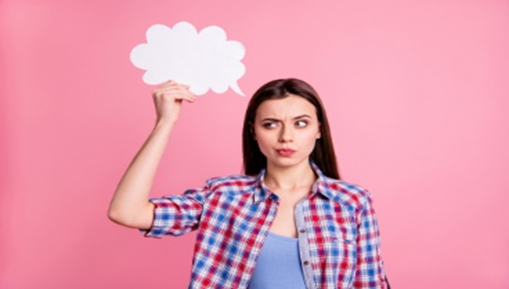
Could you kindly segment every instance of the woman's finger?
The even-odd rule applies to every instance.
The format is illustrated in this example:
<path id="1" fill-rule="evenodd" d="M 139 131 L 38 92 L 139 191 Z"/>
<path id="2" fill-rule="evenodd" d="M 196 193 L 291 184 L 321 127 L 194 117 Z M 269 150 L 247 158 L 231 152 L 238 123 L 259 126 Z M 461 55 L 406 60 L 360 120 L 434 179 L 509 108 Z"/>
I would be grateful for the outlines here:
<path id="1" fill-rule="evenodd" d="M 192 97 L 196 97 L 195 96 L 193 93 L 186 89 L 178 87 L 171 87 L 167 88 L 155 89 L 153 93 L 157 96 L 168 95 L 170 96 L 176 94 L 182 94 L 187 95 Z"/>
<path id="2" fill-rule="evenodd" d="M 187 89 L 190 87 L 189 85 L 181 83 L 171 80 L 169 80 L 161 85 L 160 87 L 183 87 Z"/>
<path id="3" fill-rule="evenodd" d="M 190 86 L 189 85 L 179 84 L 178 84 L 174 82 L 168 82 L 170 83 L 166 83 L 156 88 L 155 90 L 161 90 L 172 88 L 180 88 L 185 90 L 189 90 Z"/>

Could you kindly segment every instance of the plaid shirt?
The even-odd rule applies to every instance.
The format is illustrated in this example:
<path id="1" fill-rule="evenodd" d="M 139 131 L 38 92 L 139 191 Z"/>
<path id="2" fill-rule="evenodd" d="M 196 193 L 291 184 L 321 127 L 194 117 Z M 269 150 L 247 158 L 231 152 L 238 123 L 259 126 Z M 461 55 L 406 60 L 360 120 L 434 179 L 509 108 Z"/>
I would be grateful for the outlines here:
<path id="1" fill-rule="evenodd" d="M 190 288 L 247 288 L 255 267 L 257 259 L 278 209 L 278 196 L 270 191 L 263 182 L 265 168 L 257 176 L 235 175 L 208 179 L 204 187 L 186 190 L 182 195 L 173 195 L 149 199 L 155 204 L 154 221 L 149 230 L 139 229 L 147 237 L 178 236 L 197 229 L 197 239 L 195 244 Z M 362 187 L 325 176 L 315 163 L 311 162 L 312 167 L 318 176 L 309 195 L 297 204 L 295 213 L 299 242 L 299 250 L 307 288 L 387 288 L 386 280 L 380 253 L 379 228 L 369 192 Z"/>

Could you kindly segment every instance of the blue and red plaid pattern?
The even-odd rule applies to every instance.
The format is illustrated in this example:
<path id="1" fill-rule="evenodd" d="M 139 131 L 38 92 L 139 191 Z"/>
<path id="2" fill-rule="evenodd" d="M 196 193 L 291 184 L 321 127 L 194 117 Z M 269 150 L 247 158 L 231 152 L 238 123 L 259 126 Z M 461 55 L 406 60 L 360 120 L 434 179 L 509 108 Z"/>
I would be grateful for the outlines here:
<path id="1" fill-rule="evenodd" d="M 256 261 L 278 209 L 278 196 L 270 191 L 263 182 L 265 169 L 257 176 L 235 175 L 208 179 L 204 187 L 186 190 L 182 195 L 172 195 L 149 199 L 155 206 L 153 226 L 147 230 L 139 229 L 145 236 L 159 238 L 165 235 L 178 236 L 197 229 L 197 238 L 195 243 L 190 288 L 247 288 L 256 264 Z M 298 204 L 297 223 L 301 240 L 305 241 L 301 251 L 302 264 L 308 287 L 315 288 L 387 288 L 383 264 L 380 253 L 380 240 L 377 220 L 369 192 L 360 186 L 326 177 L 312 161 L 311 165 L 318 177 L 309 195 Z"/>

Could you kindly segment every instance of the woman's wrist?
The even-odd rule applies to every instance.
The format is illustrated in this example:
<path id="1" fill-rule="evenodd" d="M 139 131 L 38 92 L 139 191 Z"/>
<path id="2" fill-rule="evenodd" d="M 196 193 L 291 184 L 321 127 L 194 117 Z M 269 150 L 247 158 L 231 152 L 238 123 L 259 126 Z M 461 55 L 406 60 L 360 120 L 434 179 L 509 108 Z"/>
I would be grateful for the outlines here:
<path id="1" fill-rule="evenodd" d="M 169 120 L 165 120 L 161 119 L 157 121 L 156 122 L 154 129 L 155 130 L 171 130 L 175 124 L 177 122 L 175 121 Z"/>

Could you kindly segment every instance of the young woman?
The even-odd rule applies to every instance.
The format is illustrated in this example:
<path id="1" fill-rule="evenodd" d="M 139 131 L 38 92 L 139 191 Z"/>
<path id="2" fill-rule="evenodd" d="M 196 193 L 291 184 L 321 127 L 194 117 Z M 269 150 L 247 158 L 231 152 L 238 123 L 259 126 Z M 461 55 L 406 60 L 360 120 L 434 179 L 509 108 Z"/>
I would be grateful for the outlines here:
<path id="1" fill-rule="evenodd" d="M 297 79 L 280 79 L 269 82 L 258 89 L 250 101 L 244 118 L 243 137 L 244 174 L 219 177 L 208 179 L 203 187 L 187 190 L 182 194 L 148 199 L 155 173 L 173 127 L 177 121 L 183 101 L 194 102 L 196 97 L 183 85 L 170 81 L 153 91 L 157 117 L 155 128 L 130 165 L 118 186 L 111 203 L 108 215 L 111 220 L 127 227 L 138 228 L 146 237 L 178 236 L 197 229 L 190 288 L 239 288 L 262 289 L 333 288 L 388 288 L 380 252 L 379 228 L 369 192 L 360 186 L 340 180 L 326 113 L 317 93 L 308 83 Z"/>

